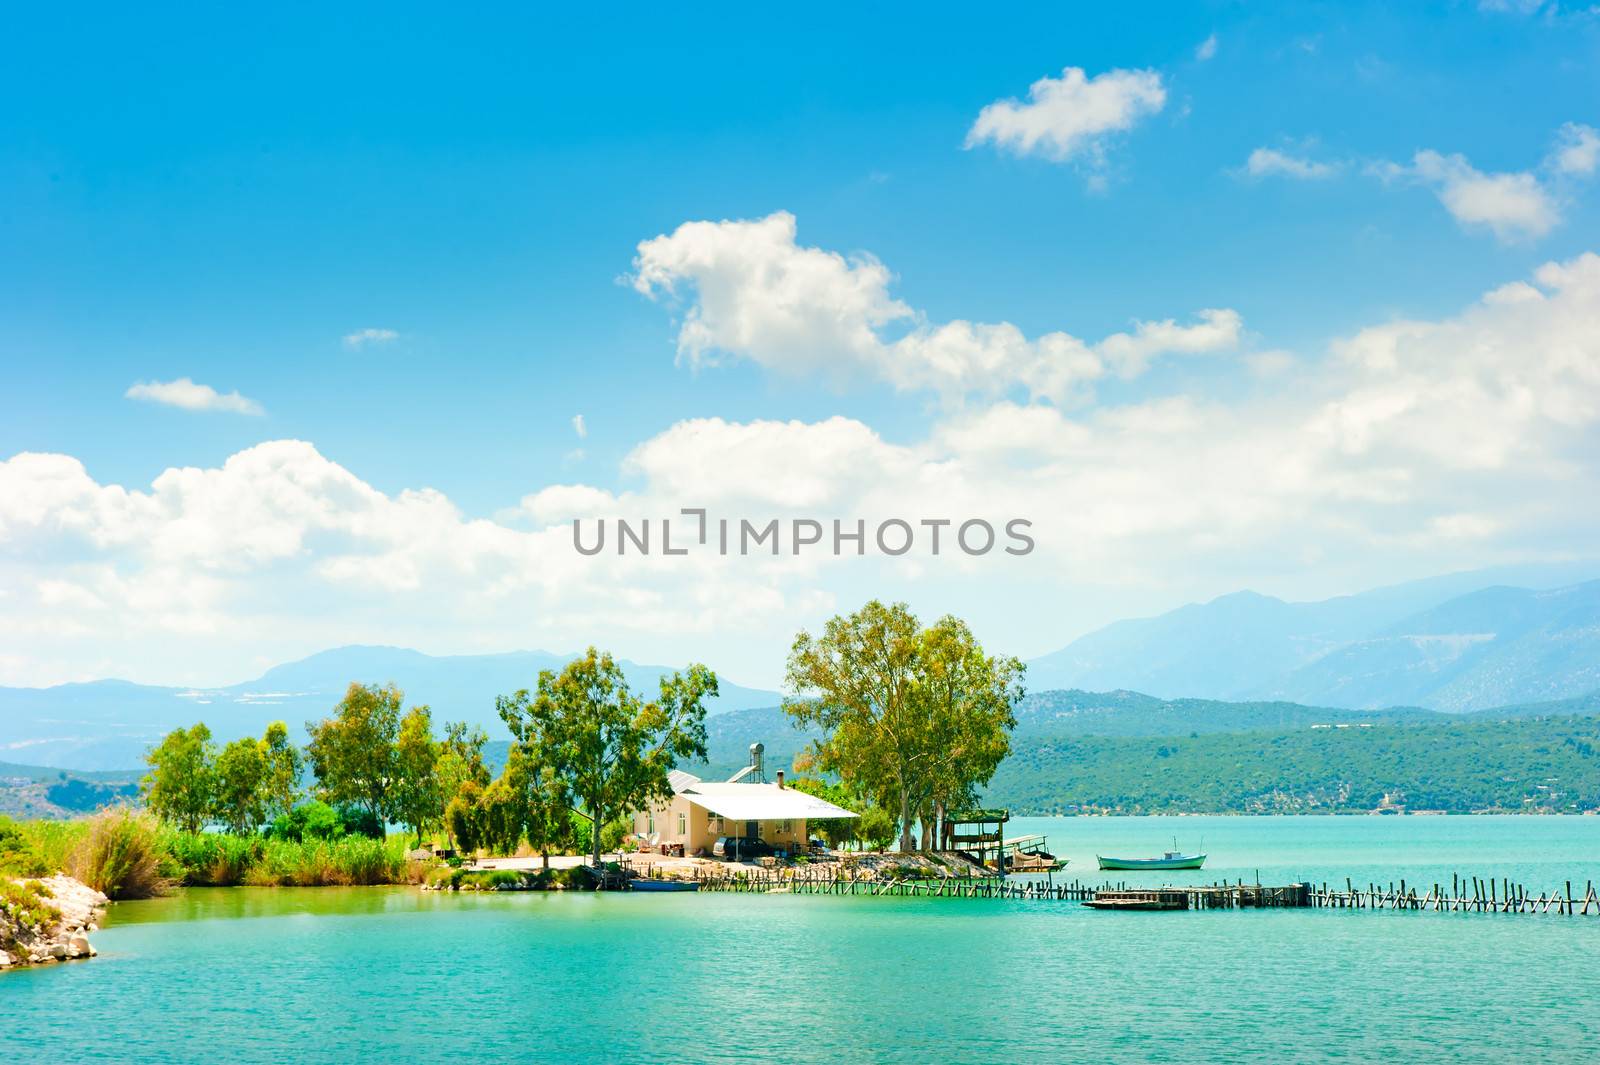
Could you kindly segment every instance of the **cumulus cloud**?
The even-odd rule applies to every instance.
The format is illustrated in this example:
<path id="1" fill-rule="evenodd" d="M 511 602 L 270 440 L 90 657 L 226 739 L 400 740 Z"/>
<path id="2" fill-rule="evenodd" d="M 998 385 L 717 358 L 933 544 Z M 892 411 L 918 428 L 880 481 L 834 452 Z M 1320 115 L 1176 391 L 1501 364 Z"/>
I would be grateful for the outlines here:
<path id="1" fill-rule="evenodd" d="M 571 423 L 575 433 L 580 440 L 586 438 L 588 434 L 586 425 L 584 415 L 580 413 L 573 416 Z"/>
<path id="2" fill-rule="evenodd" d="M 346 335 L 343 339 L 343 343 L 349 348 L 356 349 L 372 345 L 386 344 L 399 338 L 398 331 L 386 328 L 378 328 L 368 327 Z"/>
<path id="3" fill-rule="evenodd" d="M 1461 154 L 1443 155 L 1430 149 L 1416 152 L 1411 167 L 1390 166 L 1383 170 L 1384 176 L 1409 178 L 1432 188 L 1440 201 L 1456 220 L 1467 227 L 1487 227 L 1503 242 L 1541 237 L 1554 228 L 1561 219 L 1557 203 L 1532 172 L 1486 173 L 1476 170 Z"/>
<path id="4" fill-rule="evenodd" d="M 1338 171 L 1335 165 L 1294 156 L 1280 150 L 1260 147 L 1252 151 L 1245 165 L 1245 172 L 1251 177 L 1280 176 L 1304 180 L 1324 179 L 1332 176 Z"/>
<path id="5" fill-rule="evenodd" d="M 1556 144 L 1548 163 L 1557 173 L 1586 177 L 1594 175 L 1600 162 L 1600 132 L 1586 125 L 1575 123 L 1567 123 L 1559 131 Z"/>
<path id="6" fill-rule="evenodd" d="M 1196 47 L 1195 55 L 1196 61 L 1203 62 L 1211 60 L 1217 53 L 1219 41 L 1216 33 L 1212 33 Z"/>
<path id="7" fill-rule="evenodd" d="M 194 411 L 216 411 L 258 416 L 265 412 L 259 404 L 235 391 L 224 394 L 207 385 L 195 382 L 186 376 L 167 382 L 156 381 L 136 383 L 126 390 L 124 397 Z"/>
<path id="8" fill-rule="evenodd" d="M 1197 322 L 1185 325 L 1172 320 L 1135 323 L 1133 331 L 1090 343 L 1059 330 L 1031 338 L 1011 323 L 929 322 L 925 315 L 890 295 L 891 272 L 866 252 L 852 255 L 797 244 L 795 216 L 781 211 L 759 220 L 685 223 L 672 233 L 641 242 L 634 263 L 633 287 L 649 298 L 687 303 L 677 340 L 679 359 L 697 368 L 725 358 L 746 358 L 768 369 L 792 375 L 816 374 L 838 382 L 864 377 L 886 381 L 899 390 L 935 392 L 952 402 L 969 395 L 993 396 L 1021 389 L 1034 398 L 1061 401 L 1108 372 L 1135 375 L 1157 356 L 1222 351 L 1238 345 L 1241 325 L 1237 312 L 1225 309 L 1202 310 Z"/>
<path id="9" fill-rule="evenodd" d="M 1019 155 L 1039 155 L 1057 162 L 1083 157 L 1096 164 L 1102 160 L 1107 136 L 1129 130 L 1143 118 L 1160 112 L 1168 99 L 1161 75 L 1153 70 L 1111 70 L 1090 78 L 1082 68 L 1066 67 L 1059 78 L 1043 77 L 1030 86 L 1027 102 L 1012 98 L 992 102 L 983 108 L 966 136 L 967 149 L 987 143 Z"/>
<path id="10" fill-rule="evenodd" d="M 1463 227 L 1488 229 L 1505 244 L 1544 236 L 1562 222 L 1562 201 L 1572 180 L 1593 176 L 1600 161 L 1600 134 L 1590 127 L 1569 122 L 1559 130 L 1554 145 L 1537 170 L 1491 173 L 1475 169 L 1464 155 L 1425 150 L 1416 152 L 1410 165 L 1378 163 L 1368 170 L 1385 181 L 1409 181 L 1430 187 L 1447 210 Z"/>
<path id="11" fill-rule="evenodd" d="M 234 670 L 209 681 L 240 680 L 260 655 L 283 658 L 341 643 L 372 642 L 455 649 L 572 648 L 592 639 L 649 661 L 707 658 L 763 663 L 773 679 L 793 630 L 872 593 L 967 615 L 995 647 L 1040 652 L 1071 634 L 1040 631 L 1039 615 L 1009 606 L 1025 596 L 1089 624 L 1247 585 L 1316 579 L 1315 594 L 1528 557 L 1592 552 L 1600 483 L 1600 255 L 1548 264 L 1444 318 L 1385 321 L 1335 341 L 1317 357 L 1280 360 L 1272 373 L 1214 399 L 1172 395 L 1077 410 L 1005 399 L 943 411 L 927 430 L 896 440 L 856 418 L 809 421 L 688 419 L 642 441 L 623 459 L 618 488 L 584 484 L 533 485 L 514 513 L 481 520 L 426 485 L 386 493 L 299 440 L 272 441 L 238 452 L 217 467 L 167 469 L 146 487 L 100 482 L 73 456 L 23 453 L 0 463 L 0 643 L 8 648 L 4 679 L 20 684 L 79 677 L 88 659 L 100 673 L 170 681 L 197 667 Z M 749 558 L 576 555 L 568 522 L 575 517 L 679 518 L 679 508 L 705 506 L 718 518 L 1030 518 L 1039 551 L 1026 559 Z M 1119 358 L 1139 358 L 1139 330 L 1117 345 Z"/>

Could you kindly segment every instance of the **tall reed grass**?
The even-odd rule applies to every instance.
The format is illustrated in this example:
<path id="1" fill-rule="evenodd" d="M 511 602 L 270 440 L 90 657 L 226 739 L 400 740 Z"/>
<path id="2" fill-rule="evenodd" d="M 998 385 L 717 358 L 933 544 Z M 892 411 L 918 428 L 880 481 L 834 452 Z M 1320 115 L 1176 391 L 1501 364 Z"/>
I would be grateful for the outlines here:
<path id="1" fill-rule="evenodd" d="M 166 853 L 160 828 L 150 817 L 124 809 L 104 810 L 88 820 L 86 832 L 73 849 L 66 863 L 67 870 L 77 879 L 114 899 L 139 899 L 167 893 L 173 882 L 164 870 Z"/>
<path id="2" fill-rule="evenodd" d="M 0 874 L 22 877 L 66 872 L 116 899 L 150 897 L 178 884 L 193 886 L 328 886 L 420 883 L 425 871 L 421 864 L 407 860 L 405 835 L 379 840 L 357 835 L 299 841 L 209 832 L 185 832 L 164 828 L 145 815 L 122 809 L 104 811 L 83 822 L 15 822 L 0 816 Z"/>

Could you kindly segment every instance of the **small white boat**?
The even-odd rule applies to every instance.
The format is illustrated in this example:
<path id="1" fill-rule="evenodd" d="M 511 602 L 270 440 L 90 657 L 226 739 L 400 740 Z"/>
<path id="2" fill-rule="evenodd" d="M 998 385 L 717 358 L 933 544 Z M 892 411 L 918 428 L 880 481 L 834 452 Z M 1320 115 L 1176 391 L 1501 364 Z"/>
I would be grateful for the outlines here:
<path id="1" fill-rule="evenodd" d="M 1175 851 L 1169 851 L 1159 857 L 1149 858 L 1121 858 L 1097 856 L 1100 870 L 1138 870 L 1142 869 L 1163 870 L 1200 869 L 1206 859 L 1206 854 L 1185 854 Z"/>
<path id="2" fill-rule="evenodd" d="M 1100 870 L 1169 870 L 1200 869 L 1207 857 L 1206 853 L 1184 854 L 1177 849 L 1177 842 L 1174 837 L 1172 850 L 1165 852 L 1162 856 L 1153 858 L 1121 858 L 1097 856 Z"/>

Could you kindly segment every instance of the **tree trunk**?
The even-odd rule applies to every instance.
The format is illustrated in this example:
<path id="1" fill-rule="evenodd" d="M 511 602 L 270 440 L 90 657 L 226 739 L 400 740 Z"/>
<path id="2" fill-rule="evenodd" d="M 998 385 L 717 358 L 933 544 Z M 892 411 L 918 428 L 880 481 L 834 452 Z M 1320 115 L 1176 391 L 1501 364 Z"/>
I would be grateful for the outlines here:
<path id="1" fill-rule="evenodd" d="M 913 851 L 913 840 L 911 832 L 911 812 L 909 794 L 908 790 L 902 786 L 900 793 L 900 842 L 899 849 L 901 853 L 907 853 Z"/>
<path id="2" fill-rule="evenodd" d="M 921 842 L 921 850 L 930 851 L 934 849 L 933 842 L 933 818 L 927 813 L 919 814 Z"/>
<path id="3" fill-rule="evenodd" d="M 594 866 L 597 870 L 601 865 L 601 840 L 602 828 L 604 823 L 603 808 L 597 805 L 591 814 L 592 822 L 592 861 Z"/>

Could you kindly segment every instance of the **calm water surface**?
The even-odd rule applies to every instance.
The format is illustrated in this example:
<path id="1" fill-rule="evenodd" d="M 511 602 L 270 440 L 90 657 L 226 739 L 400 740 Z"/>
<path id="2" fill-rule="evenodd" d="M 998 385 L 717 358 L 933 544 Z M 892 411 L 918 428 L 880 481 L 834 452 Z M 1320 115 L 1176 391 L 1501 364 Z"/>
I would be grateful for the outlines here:
<path id="1" fill-rule="evenodd" d="M 0 1062 L 114 1062 L 671 1061 L 1332 1061 L 1600 1061 L 1600 918 L 1316 911 L 1107 914 L 1064 903 L 723 895 L 450 895 L 381 889 L 193 889 L 172 898 L 115 905 L 93 961 L 0 975 Z M 1428 883 L 1451 872 L 1510 877 L 1534 887 L 1600 878 L 1600 818 L 1182 819 L 1035 819 L 1014 823 L 1014 831 L 1044 831 L 1077 869 L 1099 852 L 1146 852 L 1205 841 L 1212 865 L 1201 878 L 1358 879 Z"/>

